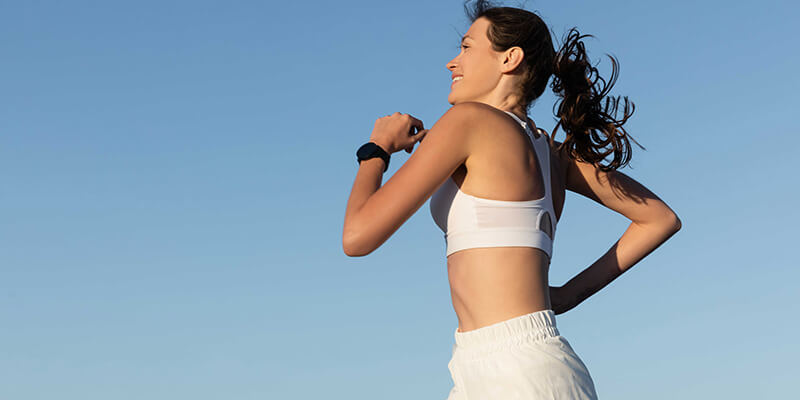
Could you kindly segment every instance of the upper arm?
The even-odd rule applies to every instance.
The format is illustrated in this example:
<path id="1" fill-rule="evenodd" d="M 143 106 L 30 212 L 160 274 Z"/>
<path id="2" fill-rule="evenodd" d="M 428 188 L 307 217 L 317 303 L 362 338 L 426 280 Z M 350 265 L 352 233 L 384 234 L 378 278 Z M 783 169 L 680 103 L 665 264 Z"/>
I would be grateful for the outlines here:
<path id="1" fill-rule="evenodd" d="M 676 229 L 680 229 L 680 220 L 675 212 L 657 196 L 643 185 L 632 178 L 619 171 L 612 171 L 604 172 L 598 167 L 586 162 L 570 159 L 568 163 L 566 185 L 566 189 L 589 198 L 637 223 L 661 223 L 674 224 Z"/>
<path id="2" fill-rule="evenodd" d="M 344 239 L 348 255 L 366 255 L 380 246 L 406 221 L 416 212 L 467 158 L 470 152 L 470 135 L 478 106 L 472 103 L 459 103 L 448 110 L 429 130 L 408 159 L 392 176 L 386 183 L 373 193 L 353 217 L 345 231 L 348 237 Z"/>

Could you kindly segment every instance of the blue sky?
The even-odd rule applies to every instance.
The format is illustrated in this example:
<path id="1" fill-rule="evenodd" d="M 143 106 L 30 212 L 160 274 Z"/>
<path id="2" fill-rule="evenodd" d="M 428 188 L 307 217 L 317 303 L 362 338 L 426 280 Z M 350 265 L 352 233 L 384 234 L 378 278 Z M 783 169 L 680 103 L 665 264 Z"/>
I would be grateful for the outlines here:
<path id="1" fill-rule="evenodd" d="M 379 249 L 364 258 L 348 258 L 341 250 L 341 233 L 345 207 L 357 168 L 354 151 L 369 138 L 375 119 L 397 111 L 411 114 L 430 126 L 446 111 L 450 79 L 444 64 L 456 55 L 459 38 L 469 26 L 460 1 L 346 2 L 88 2 L 4 1 L 0 3 L 0 203 L 3 219 L 0 235 L 0 398 L 7 399 L 339 399 L 445 398 L 452 384 L 447 367 L 457 321 L 450 302 L 443 237 L 430 216 L 427 203 Z M 628 95 L 638 106 L 628 130 L 648 151 L 635 147 L 631 167 L 623 170 L 663 198 L 682 217 L 683 229 L 663 246 L 576 309 L 557 317 L 558 327 L 590 369 L 601 399 L 786 398 L 798 371 L 797 268 L 798 180 L 793 167 L 800 143 L 797 117 L 800 58 L 793 28 L 800 15 L 797 4 L 786 1 L 738 2 L 532 2 L 503 4 L 537 10 L 559 39 L 571 25 L 596 36 L 585 44 L 605 77 L 610 73 L 606 52 L 618 57 L 622 70 L 613 94 Z M 596 260 L 621 236 L 628 220 L 570 192 L 555 243 L 550 285 L 561 285 Z M 529 113 L 538 125 L 551 131 L 553 97 L 549 91 Z M 384 181 L 409 157 L 396 152 Z"/>

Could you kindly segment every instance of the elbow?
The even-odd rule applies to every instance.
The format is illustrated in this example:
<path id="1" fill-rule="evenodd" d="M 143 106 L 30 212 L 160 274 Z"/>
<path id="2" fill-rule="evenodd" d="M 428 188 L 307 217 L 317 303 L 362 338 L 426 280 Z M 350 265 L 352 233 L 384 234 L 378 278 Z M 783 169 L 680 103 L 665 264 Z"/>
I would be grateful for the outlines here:
<path id="1" fill-rule="evenodd" d="M 358 239 L 354 235 L 344 235 L 342 242 L 342 248 L 345 254 L 350 257 L 362 257 L 367 255 L 372 252 L 364 246 L 363 243 L 359 243 Z"/>
<path id="2" fill-rule="evenodd" d="M 656 214 L 651 216 L 646 220 L 641 222 L 633 221 L 636 223 L 652 227 L 660 232 L 668 234 L 670 236 L 680 230 L 682 226 L 682 222 L 676 213 L 667 207 L 661 207 Z"/>
<path id="3" fill-rule="evenodd" d="M 345 254 L 350 257 L 357 257 L 362 255 L 357 252 L 356 233 L 351 224 L 350 225 L 346 220 L 345 223 L 342 235 L 342 249 Z"/>
<path id="4" fill-rule="evenodd" d="M 670 228 L 670 229 L 673 234 L 678 232 L 681 229 L 682 225 L 681 221 L 677 214 L 673 213 L 672 213 L 669 218 L 667 223 Z"/>
<path id="5" fill-rule="evenodd" d="M 347 244 L 343 245 L 343 250 L 345 254 L 349 257 L 361 257 L 365 255 L 367 255 L 360 252 L 351 245 L 345 245 Z"/>
<path id="6" fill-rule="evenodd" d="M 662 227 L 664 227 L 671 235 L 677 232 L 682 228 L 682 223 L 680 219 L 675 211 L 671 209 L 668 205 L 664 204 L 658 218 Z"/>
<path id="7" fill-rule="evenodd" d="M 352 257 L 356 257 L 360 256 L 356 250 L 356 249 L 352 241 L 349 237 L 345 235 L 342 240 L 342 247 L 343 251 L 347 256 Z"/>

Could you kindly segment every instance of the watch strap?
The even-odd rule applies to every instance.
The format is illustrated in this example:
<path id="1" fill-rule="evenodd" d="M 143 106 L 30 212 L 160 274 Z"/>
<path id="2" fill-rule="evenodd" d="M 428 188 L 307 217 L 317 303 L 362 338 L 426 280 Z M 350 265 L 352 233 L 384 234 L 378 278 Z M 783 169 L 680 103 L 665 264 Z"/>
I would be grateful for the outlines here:
<path id="1" fill-rule="evenodd" d="M 376 143 L 372 142 L 367 142 L 358 149 L 357 154 L 357 159 L 359 164 L 364 160 L 379 157 L 383 159 L 385 163 L 385 167 L 384 172 L 388 171 L 388 167 L 390 159 L 390 154 L 387 152 Z M 365 148 L 372 148 L 372 150 L 369 154 L 361 155 L 365 150 Z"/>

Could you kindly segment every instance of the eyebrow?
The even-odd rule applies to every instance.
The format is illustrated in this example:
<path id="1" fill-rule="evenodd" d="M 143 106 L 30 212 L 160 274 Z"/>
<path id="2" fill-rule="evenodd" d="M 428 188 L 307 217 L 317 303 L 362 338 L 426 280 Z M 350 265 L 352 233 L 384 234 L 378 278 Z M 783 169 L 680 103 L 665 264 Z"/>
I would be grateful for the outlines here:
<path id="1" fill-rule="evenodd" d="M 461 43 L 465 42 L 463 41 L 467 39 L 471 39 L 473 38 L 468 35 L 466 35 L 462 37 L 461 42 Z"/>

